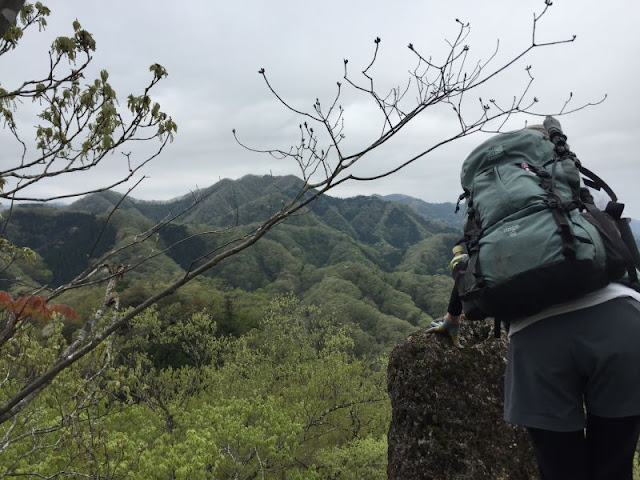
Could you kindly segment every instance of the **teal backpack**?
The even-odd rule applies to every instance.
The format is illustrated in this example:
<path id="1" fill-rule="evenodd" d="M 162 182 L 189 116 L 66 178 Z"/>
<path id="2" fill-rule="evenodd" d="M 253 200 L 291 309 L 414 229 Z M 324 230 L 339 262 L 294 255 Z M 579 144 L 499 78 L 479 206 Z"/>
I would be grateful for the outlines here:
<path id="1" fill-rule="evenodd" d="M 597 176 L 582 166 L 576 156 L 571 152 L 557 120 L 547 116 L 544 125 L 497 135 L 478 146 L 464 161 L 461 174 L 461 183 L 464 191 L 458 203 L 464 199 L 466 204 L 466 217 L 463 240 L 469 256 L 468 265 L 456 276 L 456 285 L 466 317 L 472 320 L 492 317 L 507 322 L 515 318 L 532 315 L 554 304 L 567 301 L 617 280 L 638 288 L 636 268 L 640 263 L 640 257 L 627 220 L 621 217 L 623 208 L 610 188 Z M 586 177 L 585 184 L 598 189 L 604 189 L 612 200 L 604 212 L 596 208 L 589 190 L 581 185 L 581 175 Z"/>

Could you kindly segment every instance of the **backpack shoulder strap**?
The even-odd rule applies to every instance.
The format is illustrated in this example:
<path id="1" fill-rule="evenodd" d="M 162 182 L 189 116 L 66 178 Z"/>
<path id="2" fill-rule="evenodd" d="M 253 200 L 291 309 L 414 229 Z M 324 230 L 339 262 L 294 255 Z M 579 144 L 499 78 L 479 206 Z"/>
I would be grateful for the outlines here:
<path id="1" fill-rule="evenodd" d="M 608 184 L 597 175 L 579 163 L 576 164 L 581 174 L 588 178 L 585 181 L 585 185 L 586 185 L 597 190 L 604 190 L 609 196 L 613 202 L 618 202 L 617 195 L 613 191 Z"/>

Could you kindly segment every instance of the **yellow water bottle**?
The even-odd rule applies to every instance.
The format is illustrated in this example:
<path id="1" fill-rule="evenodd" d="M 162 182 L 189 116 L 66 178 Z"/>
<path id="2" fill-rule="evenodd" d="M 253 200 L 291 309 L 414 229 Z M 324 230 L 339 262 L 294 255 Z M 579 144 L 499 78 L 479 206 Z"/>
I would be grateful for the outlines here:
<path id="1" fill-rule="evenodd" d="M 452 248 L 453 257 L 449 264 L 449 268 L 451 272 L 452 276 L 456 276 L 459 271 L 464 267 L 468 261 L 469 257 L 462 245 L 457 245 Z"/>

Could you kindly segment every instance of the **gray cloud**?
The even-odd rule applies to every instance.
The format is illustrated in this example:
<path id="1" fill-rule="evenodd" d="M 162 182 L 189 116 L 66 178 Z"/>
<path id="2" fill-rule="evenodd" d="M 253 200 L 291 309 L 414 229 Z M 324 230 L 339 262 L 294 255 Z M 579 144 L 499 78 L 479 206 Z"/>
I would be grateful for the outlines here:
<path id="1" fill-rule="evenodd" d="M 155 97 L 180 125 L 176 140 L 146 171 L 148 177 L 133 195 L 145 199 L 167 199 L 213 183 L 223 177 L 237 178 L 247 174 L 296 174 L 295 165 L 242 150 L 234 141 L 230 129 L 236 128 L 243 139 L 256 147 L 285 147 L 295 140 L 299 120 L 276 102 L 256 72 L 263 66 L 277 90 L 298 108 L 309 109 L 317 97 L 328 103 L 343 72 L 342 58 L 349 58 L 354 75 L 368 64 L 376 35 L 382 38 L 379 63 L 374 72 L 382 87 L 403 84 L 415 61 L 406 47 L 410 41 L 423 53 L 443 54 L 447 47 L 444 38 L 457 34 L 455 17 L 471 22 L 470 54 L 476 60 L 489 58 L 500 38 L 500 48 L 496 65 L 530 43 L 533 12 L 541 12 L 543 0 L 471 2 L 460 0 L 444 2 L 405 1 L 392 3 L 375 0 L 308 2 L 247 0 L 241 2 L 144 0 L 101 3 L 82 0 L 69 0 L 50 5 L 52 14 L 47 32 L 29 34 L 19 51 L 3 60 L 2 86 L 31 76 L 46 64 L 46 49 L 56 34 L 68 34 L 75 17 L 94 35 L 99 45 L 95 57 L 96 68 L 106 68 L 121 98 L 140 88 L 149 77 L 148 66 L 156 61 L 167 68 L 170 76 L 158 88 Z M 539 111 L 556 111 L 572 91 L 575 105 L 596 101 L 609 94 L 604 104 L 561 118 L 571 145 L 587 167 L 600 172 L 628 205 L 628 213 L 640 219 L 640 198 L 636 185 L 640 170 L 636 156 L 640 119 L 640 94 L 636 85 L 640 39 L 634 29 L 640 6 L 627 0 L 611 0 L 605 9 L 586 8 L 579 0 L 556 1 L 538 28 L 541 41 L 554 41 L 577 35 L 575 43 L 537 49 L 469 100 L 473 105 L 478 94 L 507 102 L 527 84 L 525 65 L 533 65 L 535 80 L 531 93 L 540 98 Z M 455 201 L 460 190 L 458 172 L 463 158 L 484 137 L 479 134 L 444 147 L 390 177 L 377 181 L 346 185 L 333 193 L 341 195 L 403 193 L 435 202 Z M 456 127 L 446 111 L 438 109 L 419 118 L 393 143 L 362 161 L 356 172 L 369 176 L 401 162 L 437 142 Z M 380 126 L 365 98 L 351 93 L 345 96 L 346 147 L 356 151 L 375 138 Z M 511 123 L 514 128 L 540 119 L 520 117 Z M 10 161 L 2 152 L 0 162 Z M 65 183 L 54 187 L 64 191 Z"/>

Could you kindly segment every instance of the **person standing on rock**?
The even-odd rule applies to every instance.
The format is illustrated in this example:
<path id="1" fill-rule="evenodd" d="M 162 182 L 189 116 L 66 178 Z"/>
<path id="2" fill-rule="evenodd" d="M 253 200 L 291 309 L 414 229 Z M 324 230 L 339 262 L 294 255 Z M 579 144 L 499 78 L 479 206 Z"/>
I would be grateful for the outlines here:
<path id="1" fill-rule="evenodd" d="M 615 242 L 624 241 L 622 208 L 608 186 L 596 176 L 610 197 L 598 206 L 579 176 L 588 174 L 569 148 L 558 122 L 549 116 L 544 124 L 494 137 L 473 151 L 463 166 L 463 187 L 472 207 L 465 230 L 470 259 L 464 272 L 466 290 L 460 292 L 466 316 L 472 320 L 492 316 L 509 322 L 509 339 L 504 389 L 504 420 L 525 427 L 530 435 L 542 480 L 632 480 L 634 456 L 640 434 L 640 296 L 637 277 L 638 253 L 635 243 L 626 242 L 621 249 Z M 447 319 L 429 331 L 452 334 Z M 617 269 L 612 259 L 620 253 L 622 269 Z M 490 208 L 498 204 L 503 210 L 498 215 Z M 618 225 L 610 236 L 607 224 Z"/>
<path id="2" fill-rule="evenodd" d="M 640 433 L 640 293 L 623 285 L 612 283 L 601 289 L 590 293 L 577 300 L 554 306 L 533 316 L 511 322 L 505 383 L 504 419 L 508 422 L 526 427 L 530 435 L 543 480 L 567 479 L 632 480 L 633 460 Z"/>

